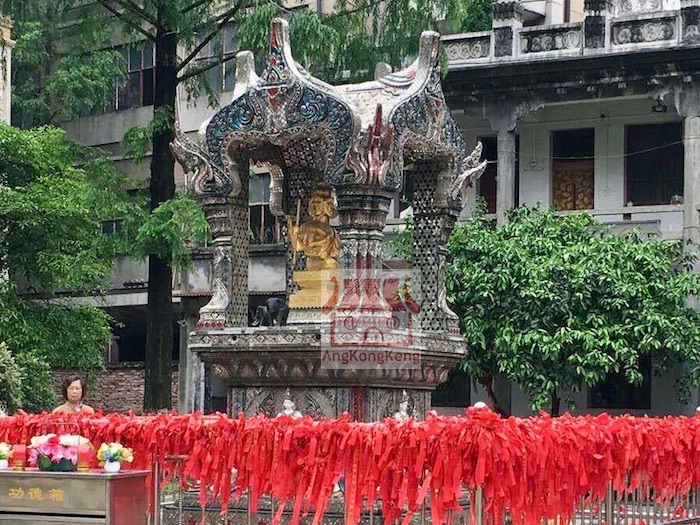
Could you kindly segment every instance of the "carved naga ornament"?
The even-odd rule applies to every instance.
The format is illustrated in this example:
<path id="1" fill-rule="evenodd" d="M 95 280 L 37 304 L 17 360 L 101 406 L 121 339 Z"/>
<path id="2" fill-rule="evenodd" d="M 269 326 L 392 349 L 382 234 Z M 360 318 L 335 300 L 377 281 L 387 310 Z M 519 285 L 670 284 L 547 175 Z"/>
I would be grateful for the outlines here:
<path id="1" fill-rule="evenodd" d="M 210 158 L 206 150 L 196 142 L 188 138 L 181 130 L 179 125 L 176 121 L 176 139 L 170 143 L 170 150 L 177 162 L 181 165 L 186 176 L 186 190 L 197 197 L 238 195 L 242 187 L 240 179 L 234 170 L 226 170 Z"/>

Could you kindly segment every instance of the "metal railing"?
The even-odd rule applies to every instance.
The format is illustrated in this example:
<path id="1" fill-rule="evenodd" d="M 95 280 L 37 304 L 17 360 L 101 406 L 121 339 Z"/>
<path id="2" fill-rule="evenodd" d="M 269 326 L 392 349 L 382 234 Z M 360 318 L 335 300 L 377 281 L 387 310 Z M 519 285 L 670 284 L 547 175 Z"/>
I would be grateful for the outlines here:
<path id="1" fill-rule="evenodd" d="M 252 513 L 246 493 L 237 501 L 232 501 L 223 512 L 218 502 L 208 496 L 206 505 L 203 509 L 199 503 L 201 487 L 194 483 L 189 483 L 179 478 L 179 467 L 187 456 L 169 456 L 166 461 L 175 468 L 174 473 L 167 472 L 157 461 L 153 467 L 153 479 L 161 481 L 172 476 L 168 484 L 153 483 L 154 511 L 150 521 L 151 525 L 184 525 L 199 524 L 204 516 L 206 524 L 227 525 L 270 525 L 279 508 L 279 503 L 269 496 L 260 498 L 257 512 Z M 691 492 L 664 505 L 657 503 L 652 493 L 647 495 L 640 489 L 624 494 L 617 494 L 609 484 L 604 502 L 594 502 L 583 496 L 577 505 L 569 524 L 555 520 L 547 520 L 542 525 L 689 525 L 700 522 L 700 489 Z M 470 494 L 465 490 L 460 501 L 463 512 L 448 512 L 448 525 L 485 525 L 483 491 L 478 487 L 474 495 L 472 508 Z M 345 503 L 342 490 L 337 490 L 333 495 L 322 521 L 323 525 L 343 525 L 345 521 Z M 378 501 L 371 512 L 366 510 L 362 514 L 360 524 L 365 525 L 385 525 Z M 412 518 L 411 525 L 424 525 L 432 523 L 429 502 L 426 501 Z M 292 510 L 288 504 L 282 512 L 281 524 L 290 523 Z M 310 525 L 313 520 L 313 515 L 300 518 L 301 525 Z M 507 515 L 503 525 L 508 525 L 512 522 Z M 403 517 L 392 525 L 400 525 Z"/>

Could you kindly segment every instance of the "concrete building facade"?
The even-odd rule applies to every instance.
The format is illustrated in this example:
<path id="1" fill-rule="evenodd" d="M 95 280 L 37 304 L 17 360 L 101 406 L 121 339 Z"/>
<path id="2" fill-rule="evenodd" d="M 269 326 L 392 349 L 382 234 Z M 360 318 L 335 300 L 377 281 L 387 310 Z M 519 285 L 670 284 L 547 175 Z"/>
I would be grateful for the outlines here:
<path id="1" fill-rule="evenodd" d="M 608 2 L 585 0 L 582 17 L 570 16 L 570 21 L 550 18 L 542 25 L 527 25 L 523 3 L 503 1 L 494 4 L 493 30 L 487 32 L 445 36 L 443 41 L 450 65 L 445 84 L 449 102 L 469 142 L 480 139 L 491 165 L 470 195 L 484 198 L 499 223 L 505 221 L 507 210 L 517 205 L 539 203 L 565 213 L 586 211 L 620 229 L 641 228 L 664 239 L 692 241 L 687 249 L 697 250 L 699 222 L 700 141 L 699 27 L 700 5 L 693 0 L 615 0 Z M 641 388 L 631 388 L 615 377 L 599 388 L 574 396 L 577 410 L 585 412 L 628 412 L 651 415 L 693 413 L 697 399 L 686 405 L 678 403 L 674 390 L 675 373 L 657 378 L 653 359 L 641 364 L 646 380 Z M 529 413 L 529 400 L 518 388 L 502 383 L 498 389 L 514 414 Z"/>

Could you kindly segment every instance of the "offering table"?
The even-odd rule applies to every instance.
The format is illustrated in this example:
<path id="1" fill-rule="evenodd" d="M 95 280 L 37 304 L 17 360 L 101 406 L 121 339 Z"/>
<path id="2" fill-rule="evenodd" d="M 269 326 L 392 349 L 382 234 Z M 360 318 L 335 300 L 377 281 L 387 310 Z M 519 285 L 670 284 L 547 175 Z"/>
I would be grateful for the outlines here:
<path id="1" fill-rule="evenodd" d="M 34 469 L 24 471 L 0 470 L 0 525 L 41 525 L 45 524 L 60 525 L 76 524 L 105 525 L 147 525 L 148 517 L 146 480 L 150 471 L 127 471 L 114 474 L 109 474 L 96 470 L 85 472 L 45 472 Z"/>

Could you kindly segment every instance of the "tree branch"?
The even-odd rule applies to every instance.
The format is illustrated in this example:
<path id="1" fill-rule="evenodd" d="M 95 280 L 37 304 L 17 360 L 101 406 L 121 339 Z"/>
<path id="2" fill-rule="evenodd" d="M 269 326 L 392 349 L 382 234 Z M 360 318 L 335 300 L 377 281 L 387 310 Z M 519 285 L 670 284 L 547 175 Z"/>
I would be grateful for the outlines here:
<path id="1" fill-rule="evenodd" d="M 377 0 L 373 1 L 371 0 L 366 4 L 357 8 L 357 3 L 353 8 L 344 11 L 340 11 L 334 14 L 331 14 L 325 17 L 325 20 L 330 20 L 337 19 L 357 13 L 361 12 L 366 11 L 373 8 L 382 3 L 382 0 Z"/>
<path id="2" fill-rule="evenodd" d="M 215 29 L 195 47 L 192 51 L 178 66 L 177 71 L 181 71 L 188 63 L 192 61 L 203 48 L 220 32 L 224 25 L 230 21 L 242 7 L 243 2 L 239 1 L 236 6 L 232 8 L 217 18 L 218 22 Z"/>
<path id="3" fill-rule="evenodd" d="M 199 0 L 180 10 L 183 15 L 205 4 L 209 0 Z"/>
<path id="4" fill-rule="evenodd" d="M 154 28 L 158 28 L 159 26 L 158 22 L 147 14 L 145 10 L 136 4 L 131 0 L 111 0 L 118 4 L 125 9 L 129 11 L 135 16 L 148 23 L 154 27 Z"/>
<path id="5" fill-rule="evenodd" d="M 189 70 L 183 75 L 178 78 L 178 82 L 183 82 L 193 77 L 201 74 L 219 65 L 230 61 L 236 59 L 236 54 L 231 54 L 220 59 L 212 60 L 206 62 L 203 66 Z"/>
<path id="6" fill-rule="evenodd" d="M 126 19 L 125 15 L 126 13 L 118 11 L 109 5 L 109 0 L 98 0 L 102 6 L 118 18 L 129 25 L 133 29 L 139 32 L 151 41 L 155 41 L 155 36 L 150 33 L 144 29 L 138 24 Z"/>

